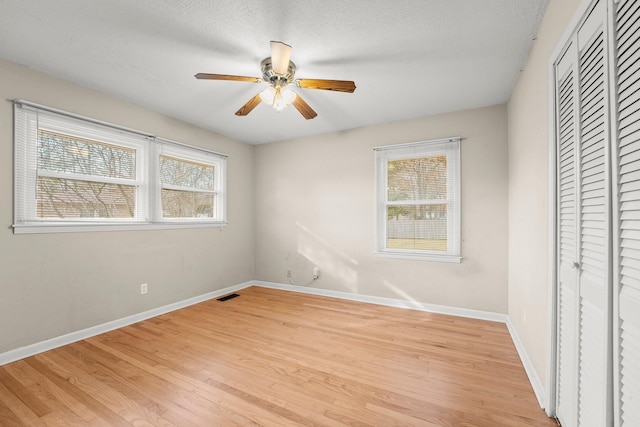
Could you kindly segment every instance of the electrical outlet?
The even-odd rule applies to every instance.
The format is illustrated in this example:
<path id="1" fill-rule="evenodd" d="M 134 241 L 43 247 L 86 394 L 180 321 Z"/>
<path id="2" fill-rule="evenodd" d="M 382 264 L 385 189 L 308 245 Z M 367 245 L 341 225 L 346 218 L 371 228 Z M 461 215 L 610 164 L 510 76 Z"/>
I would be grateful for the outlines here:
<path id="1" fill-rule="evenodd" d="M 319 278 L 320 272 L 319 266 L 318 268 L 317 266 L 313 268 L 313 278 L 314 280 Z"/>
<path id="2" fill-rule="evenodd" d="M 291 277 L 292 272 L 290 271 L 292 270 L 287 270 L 287 277 Z"/>
<path id="3" fill-rule="evenodd" d="M 140 285 L 140 293 L 142 294 L 146 294 L 148 291 L 148 284 L 146 283 L 144 283 Z"/>

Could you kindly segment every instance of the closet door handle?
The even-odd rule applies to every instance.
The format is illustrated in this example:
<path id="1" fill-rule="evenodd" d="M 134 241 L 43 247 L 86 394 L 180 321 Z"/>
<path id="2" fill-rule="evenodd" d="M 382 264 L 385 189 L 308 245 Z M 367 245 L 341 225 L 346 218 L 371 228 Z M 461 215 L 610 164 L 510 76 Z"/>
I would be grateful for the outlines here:
<path id="1" fill-rule="evenodd" d="M 578 270 L 580 267 L 580 263 L 578 262 L 573 262 L 573 266 L 572 264 L 573 269 Z"/>

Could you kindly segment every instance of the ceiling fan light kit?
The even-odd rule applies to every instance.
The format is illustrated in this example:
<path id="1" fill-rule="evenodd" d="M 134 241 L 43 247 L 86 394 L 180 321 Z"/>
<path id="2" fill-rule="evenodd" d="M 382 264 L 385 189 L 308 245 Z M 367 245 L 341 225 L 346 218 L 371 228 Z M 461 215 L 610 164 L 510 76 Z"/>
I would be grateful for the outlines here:
<path id="1" fill-rule="evenodd" d="M 287 106 L 293 103 L 297 96 L 298 95 L 289 88 L 277 87 L 270 86 L 259 94 L 262 101 L 266 104 L 270 105 L 279 112 Z"/>
<path id="2" fill-rule="evenodd" d="M 297 87 L 305 89 L 314 89 L 353 93 L 356 87 L 354 81 L 314 79 L 295 79 L 296 65 L 290 60 L 291 46 L 278 41 L 270 41 L 271 56 L 264 59 L 261 63 L 262 78 L 219 74 L 199 73 L 194 76 L 198 79 L 239 81 L 258 83 L 265 82 L 270 86 L 256 95 L 238 110 L 235 114 L 239 116 L 246 116 L 261 102 L 270 105 L 279 112 L 289 105 L 293 105 L 306 120 L 312 119 L 318 115 L 299 95 L 287 86 L 292 83 Z"/>
<path id="3" fill-rule="evenodd" d="M 277 72 L 272 59 L 273 57 L 265 58 L 261 63 L 261 68 L 264 81 L 271 85 L 260 94 L 263 103 L 270 105 L 279 112 L 292 103 L 298 95 L 290 89 L 286 87 L 289 83 L 293 83 L 296 69 L 295 64 L 289 60 L 289 55 L 286 56 L 287 64 L 283 64 L 281 59 Z M 289 51 L 285 50 L 275 49 L 278 55 L 290 52 L 290 46 Z M 280 42 L 271 42 L 272 50 L 274 52 L 274 45 Z"/>

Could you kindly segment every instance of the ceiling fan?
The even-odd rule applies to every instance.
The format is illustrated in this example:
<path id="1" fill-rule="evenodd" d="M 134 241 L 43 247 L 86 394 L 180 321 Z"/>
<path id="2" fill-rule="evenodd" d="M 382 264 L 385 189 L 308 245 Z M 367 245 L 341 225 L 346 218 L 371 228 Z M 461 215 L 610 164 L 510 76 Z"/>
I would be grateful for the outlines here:
<path id="1" fill-rule="evenodd" d="M 318 115 L 299 95 L 290 89 L 287 85 L 292 84 L 300 88 L 326 90 L 351 93 L 355 91 L 356 87 L 354 81 L 315 79 L 295 79 L 296 66 L 290 59 L 292 47 L 279 41 L 270 41 L 271 56 L 261 62 L 262 77 L 251 77 L 220 74 L 199 73 L 194 76 L 198 79 L 221 80 L 251 82 L 255 83 L 266 82 L 270 86 L 252 98 L 235 113 L 238 116 L 247 116 L 261 101 L 280 111 L 291 103 L 306 120 L 312 119 Z"/>

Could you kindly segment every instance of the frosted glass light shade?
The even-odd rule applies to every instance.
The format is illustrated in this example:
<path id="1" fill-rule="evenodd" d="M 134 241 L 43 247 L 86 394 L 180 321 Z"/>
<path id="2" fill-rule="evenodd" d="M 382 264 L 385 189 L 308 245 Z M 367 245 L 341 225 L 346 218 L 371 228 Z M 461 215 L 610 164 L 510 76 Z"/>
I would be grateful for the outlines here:
<path id="1" fill-rule="evenodd" d="M 260 97 L 263 103 L 270 105 L 273 105 L 276 92 L 276 90 L 271 86 L 270 86 L 260 93 Z"/>
<path id="2" fill-rule="evenodd" d="M 280 111 L 295 101 L 296 97 L 296 93 L 290 89 L 286 88 L 281 88 L 275 89 L 274 87 L 270 86 L 260 93 L 260 97 L 263 102 L 274 107 L 278 111 Z"/>
<path id="3" fill-rule="evenodd" d="M 285 88 L 281 90 L 282 100 L 288 105 L 294 102 L 297 96 L 295 92 L 287 88 Z"/>
<path id="4" fill-rule="evenodd" d="M 274 72 L 278 74 L 283 74 L 287 73 L 288 69 L 292 47 L 284 43 L 276 41 L 271 41 L 270 43 L 272 66 Z"/>

